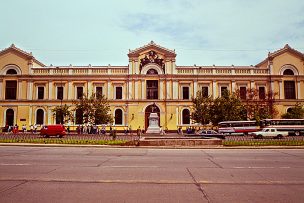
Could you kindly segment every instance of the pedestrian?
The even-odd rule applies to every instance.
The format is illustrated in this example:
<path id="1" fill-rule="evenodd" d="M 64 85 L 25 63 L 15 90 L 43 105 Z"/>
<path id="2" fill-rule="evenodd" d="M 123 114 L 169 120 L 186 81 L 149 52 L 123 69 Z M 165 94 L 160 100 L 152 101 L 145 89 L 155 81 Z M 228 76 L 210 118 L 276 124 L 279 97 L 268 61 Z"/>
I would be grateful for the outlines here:
<path id="1" fill-rule="evenodd" d="M 164 132 L 161 125 L 160 127 L 160 135 L 164 135 Z"/>
<path id="2" fill-rule="evenodd" d="M 124 127 L 124 134 L 127 135 L 128 135 L 128 128 L 126 127 Z"/>
<path id="3" fill-rule="evenodd" d="M 34 130 L 34 126 L 32 125 L 30 125 L 30 130 L 32 134 Z"/>
<path id="4" fill-rule="evenodd" d="M 27 132 L 26 131 L 26 125 L 24 124 L 23 123 L 22 128 L 23 133 Z"/>
<path id="5" fill-rule="evenodd" d="M 38 132 L 37 131 L 37 129 L 38 127 L 36 123 L 34 126 L 34 133 Z"/>
<path id="6" fill-rule="evenodd" d="M 137 135 L 139 138 L 140 139 L 142 131 L 141 130 L 140 125 L 137 130 Z"/>
<path id="7" fill-rule="evenodd" d="M 114 126 L 113 131 L 113 140 L 115 140 L 117 135 L 116 132 L 116 128 Z"/>

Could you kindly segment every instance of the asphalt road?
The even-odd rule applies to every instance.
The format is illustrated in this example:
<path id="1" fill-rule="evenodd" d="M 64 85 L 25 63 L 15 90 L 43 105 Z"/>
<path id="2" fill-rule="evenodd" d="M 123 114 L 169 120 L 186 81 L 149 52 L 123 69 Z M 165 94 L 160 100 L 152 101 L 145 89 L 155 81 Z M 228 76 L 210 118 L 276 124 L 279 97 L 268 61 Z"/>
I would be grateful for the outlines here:
<path id="1" fill-rule="evenodd" d="M 298 149 L 164 149 L 130 148 L 92 148 L 70 147 L 30 147 L 0 146 L 0 202 L 138 202 L 249 202 L 304 202 L 304 150 Z"/>

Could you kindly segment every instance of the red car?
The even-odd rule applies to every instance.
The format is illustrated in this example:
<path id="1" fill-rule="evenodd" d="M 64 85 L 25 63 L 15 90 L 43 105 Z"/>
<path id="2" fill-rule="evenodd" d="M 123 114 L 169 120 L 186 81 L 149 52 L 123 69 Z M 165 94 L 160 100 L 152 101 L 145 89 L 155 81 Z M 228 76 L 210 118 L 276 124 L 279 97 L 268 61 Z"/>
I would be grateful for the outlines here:
<path id="1" fill-rule="evenodd" d="M 47 125 L 42 128 L 41 127 L 40 134 L 41 135 L 45 137 L 54 136 L 60 137 L 60 138 L 66 135 L 66 133 L 64 125 Z"/>

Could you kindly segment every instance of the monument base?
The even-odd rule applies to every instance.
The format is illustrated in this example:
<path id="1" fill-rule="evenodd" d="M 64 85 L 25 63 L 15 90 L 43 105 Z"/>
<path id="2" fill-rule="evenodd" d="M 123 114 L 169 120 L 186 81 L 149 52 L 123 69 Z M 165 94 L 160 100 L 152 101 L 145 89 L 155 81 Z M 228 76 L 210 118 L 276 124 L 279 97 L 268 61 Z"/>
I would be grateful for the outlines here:
<path id="1" fill-rule="evenodd" d="M 160 132 L 160 128 L 158 122 L 158 114 L 156 113 L 151 113 L 149 117 L 149 127 L 147 129 L 146 133 L 149 134 L 155 134 L 153 133 L 157 134 L 155 133 L 159 134 Z"/>
<path id="2" fill-rule="evenodd" d="M 145 132 L 148 134 L 152 134 L 156 133 L 159 134 L 160 132 L 160 128 L 158 127 L 148 127 L 147 131 Z"/>

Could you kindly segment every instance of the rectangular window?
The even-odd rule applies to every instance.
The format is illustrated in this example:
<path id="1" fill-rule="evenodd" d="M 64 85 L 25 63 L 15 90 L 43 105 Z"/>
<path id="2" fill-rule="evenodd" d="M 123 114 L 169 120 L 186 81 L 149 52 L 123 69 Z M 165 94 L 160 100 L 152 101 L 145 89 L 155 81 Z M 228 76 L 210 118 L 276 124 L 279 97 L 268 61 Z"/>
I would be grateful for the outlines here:
<path id="1" fill-rule="evenodd" d="M 224 96 L 229 96 L 224 94 L 228 94 L 228 88 L 226 86 L 222 86 L 221 89 L 221 97 Z"/>
<path id="2" fill-rule="evenodd" d="M 116 92 L 116 98 L 114 99 L 122 99 L 122 87 L 117 87 L 115 88 Z"/>
<path id="3" fill-rule="evenodd" d="M 284 81 L 284 85 L 285 99 L 296 99 L 295 86 L 295 82 L 293 81 Z"/>
<path id="4" fill-rule="evenodd" d="M 247 87 L 240 87 L 240 98 L 243 100 L 247 99 L 246 98 L 246 93 L 247 95 L 246 88 Z"/>
<path id="5" fill-rule="evenodd" d="M 44 99 L 44 87 L 38 87 L 37 92 L 38 90 L 37 96 L 38 94 L 38 99 Z"/>
<path id="6" fill-rule="evenodd" d="M 183 96 L 182 94 L 182 96 L 184 100 L 188 100 L 189 98 L 189 87 L 182 87 Z"/>
<path id="7" fill-rule="evenodd" d="M 103 88 L 101 87 L 96 87 L 96 98 L 101 98 L 103 93 Z"/>
<path id="8" fill-rule="evenodd" d="M 16 99 L 17 91 L 17 81 L 12 81 L 8 80 L 7 82 L 6 80 L 6 88 L 5 95 L 5 99 L 9 99 L 7 100 L 11 99 L 15 100 Z"/>
<path id="9" fill-rule="evenodd" d="M 265 99 L 266 97 L 265 91 L 265 87 L 259 87 L 259 99 Z"/>
<path id="10" fill-rule="evenodd" d="M 77 99 L 81 99 L 83 96 L 83 87 L 77 87 L 77 93 L 76 97 Z"/>
<path id="11" fill-rule="evenodd" d="M 205 99 L 206 98 L 209 96 L 208 90 L 208 87 L 207 86 L 203 86 L 205 87 L 202 87 L 202 95 Z"/>
<path id="12" fill-rule="evenodd" d="M 147 88 L 146 89 L 146 93 L 147 99 L 158 99 L 158 81 L 156 80 L 148 80 L 146 84 Z"/>
<path id="13" fill-rule="evenodd" d="M 63 87 L 57 87 L 57 99 L 59 100 L 63 100 Z"/>

